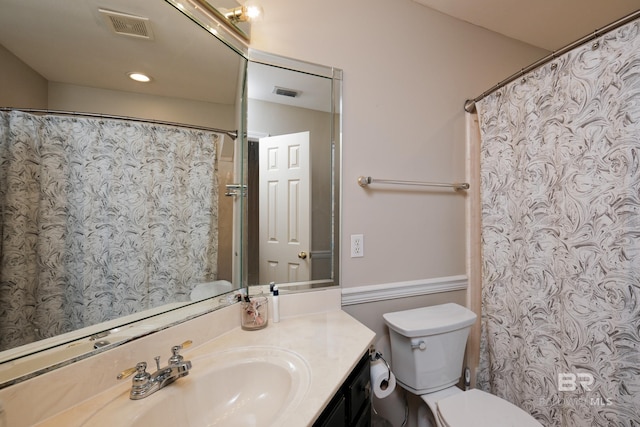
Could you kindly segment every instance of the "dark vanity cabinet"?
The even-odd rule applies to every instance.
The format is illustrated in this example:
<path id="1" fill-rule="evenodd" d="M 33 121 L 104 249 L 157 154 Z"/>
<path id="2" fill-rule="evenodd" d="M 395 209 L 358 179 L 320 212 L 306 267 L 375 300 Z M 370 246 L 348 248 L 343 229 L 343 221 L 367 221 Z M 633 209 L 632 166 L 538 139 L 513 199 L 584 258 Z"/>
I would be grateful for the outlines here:
<path id="1" fill-rule="evenodd" d="M 335 395 L 316 422 L 314 423 L 314 427 L 371 427 L 371 406 L 370 395 L 371 391 L 370 376 L 370 359 L 367 352 L 362 358 Z"/>

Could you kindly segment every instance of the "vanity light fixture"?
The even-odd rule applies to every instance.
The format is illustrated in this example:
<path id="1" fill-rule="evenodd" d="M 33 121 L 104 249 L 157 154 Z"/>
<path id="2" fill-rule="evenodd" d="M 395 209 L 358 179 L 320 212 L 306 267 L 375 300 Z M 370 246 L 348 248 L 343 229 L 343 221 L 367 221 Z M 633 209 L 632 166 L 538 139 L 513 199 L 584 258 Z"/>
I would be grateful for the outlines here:
<path id="1" fill-rule="evenodd" d="M 149 76 L 143 73 L 137 72 L 131 72 L 129 73 L 128 74 L 129 78 L 138 82 L 148 83 L 152 80 Z"/>
<path id="2" fill-rule="evenodd" d="M 254 21 L 261 19 L 263 15 L 263 9 L 259 4 L 248 2 L 243 5 L 229 10 L 223 15 L 232 23 Z"/>
<path id="3" fill-rule="evenodd" d="M 191 8 L 206 16 L 207 19 L 211 20 L 214 29 L 216 24 L 223 27 L 223 31 L 216 27 L 217 33 L 211 30 L 211 24 L 207 27 L 214 34 L 221 34 L 220 38 L 224 39 L 228 30 L 233 37 L 237 37 L 240 42 L 247 47 L 250 39 L 249 32 L 250 23 L 262 19 L 263 13 L 263 9 L 258 0 L 235 0 L 235 4 L 240 4 L 240 6 L 228 8 L 218 7 L 212 4 L 213 0 L 188 0 Z M 167 0 L 173 3 L 177 0 Z"/>

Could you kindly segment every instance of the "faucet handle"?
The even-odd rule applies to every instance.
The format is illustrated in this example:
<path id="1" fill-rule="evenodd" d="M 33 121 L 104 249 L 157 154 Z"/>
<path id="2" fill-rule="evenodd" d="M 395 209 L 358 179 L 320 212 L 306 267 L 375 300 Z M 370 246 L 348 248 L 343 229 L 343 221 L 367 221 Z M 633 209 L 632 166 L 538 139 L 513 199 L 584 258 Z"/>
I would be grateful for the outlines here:
<path id="1" fill-rule="evenodd" d="M 171 365 L 175 365 L 181 363 L 184 358 L 183 356 L 179 354 L 180 350 L 187 348 L 191 346 L 193 342 L 192 340 L 188 340 L 179 345 L 173 346 L 171 350 L 173 355 L 169 358 L 168 363 L 171 367 Z"/>
<path id="2" fill-rule="evenodd" d="M 117 375 L 117 380 L 119 380 L 127 378 L 133 374 L 135 371 L 136 373 L 136 367 L 131 367 L 133 368 L 129 368 L 121 372 Z"/>
<path id="3" fill-rule="evenodd" d="M 135 367 L 129 368 L 119 373 L 116 380 L 119 380 L 127 378 L 133 374 L 137 372 L 136 377 L 143 378 L 149 375 L 146 371 L 147 363 L 145 362 L 138 362 Z"/>
<path id="4" fill-rule="evenodd" d="M 193 341 L 191 340 L 187 340 L 178 346 L 173 347 L 180 347 L 180 349 L 178 350 L 189 348 L 193 343 Z"/>

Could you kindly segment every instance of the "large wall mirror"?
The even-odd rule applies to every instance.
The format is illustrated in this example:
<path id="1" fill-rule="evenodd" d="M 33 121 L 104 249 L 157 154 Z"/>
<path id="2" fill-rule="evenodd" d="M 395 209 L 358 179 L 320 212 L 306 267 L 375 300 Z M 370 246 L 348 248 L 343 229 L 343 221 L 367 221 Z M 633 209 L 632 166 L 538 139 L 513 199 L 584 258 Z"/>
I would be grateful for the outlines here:
<path id="1" fill-rule="evenodd" d="M 340 106 L 340 70 L 253 52 L 209 18 L 200 1 L 152 0 L 133 2 L 126 0 L 45 1 L 0 0 L 0 299 L 0 388 L 89 356 L 233 302 L 233 290 L 277 280 L 292 290 L 337 285 L 337 260 Z M 254 251 L 260 244 L 249 221 L 259 221 L 264 212 L 250 180 L 261 167 L 254 156 L 249 163 L 250 140 L 308 133 L 309 197 L 310 244 L 296 253 L 306 252 L 312 263 L 309 276 L 259 277 Z M 247 103 L 247 86 L 275 85 L 282 89 L 299 89 L 325 104 L 290 105 L 256 95 Z M 127 75 L 133 71 L 150 75 L 150 83 L 133 81 Z M 251 112 L 252 128 L 247 127 L 247 110 Z"/>
<path id="2" fill-rule="evenodd" d="M 1 232 L 0 252 L 0 363 L 0 370 L 14 377 L 21 357 L 61 345 L 69 356 L 129 338 L 134 332 L 124 331 L 121 325 L 242 287 L 234 215 L 236 200 L 225 196 L 226 186 L 240 179 L 236 166 L 241 156 L 237 134 L 242 125 L 246 59 L 166 1 L 90 0 L 48 0 L 44 1 L 0 0 L 0 184 Z M 145 73 L 152 79 L 147 83 L 130 79 L 129 72 Z M 88 336 L 86 344 L 79 345 L 75 340 Z"/>
<path id="3" fill-rule="evenodd" d="M 296 291 L 338 284 L 338 253 L 340 160 L 340 128 L 341 70 L 288 59 L 250 50 L 247 84 L 248 88 L 246 169 L 248 189 L 247 212 L 246 270 L 250 286 L 277 284 L 282 291 Z"/>

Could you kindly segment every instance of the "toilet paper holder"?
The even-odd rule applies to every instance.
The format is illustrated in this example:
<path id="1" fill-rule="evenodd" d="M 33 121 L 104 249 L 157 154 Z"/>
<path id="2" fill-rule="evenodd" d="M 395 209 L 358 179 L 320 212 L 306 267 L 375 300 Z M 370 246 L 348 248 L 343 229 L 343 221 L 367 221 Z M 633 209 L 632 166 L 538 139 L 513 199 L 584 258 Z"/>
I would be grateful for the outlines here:
<path id="1" fill-rule="evenodd" d="M 387 381 L 390 381 L 391 375 L 391 369 L 389 364 L 384 358 L 381 353 L 375 350 L 373 350 L 370 354 L 371 361 L 376 361 L 380 359 L 385 363 L 388 373 L 387 377 Z"/>

